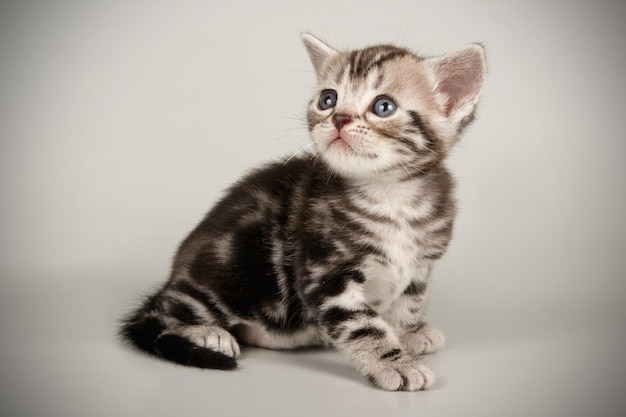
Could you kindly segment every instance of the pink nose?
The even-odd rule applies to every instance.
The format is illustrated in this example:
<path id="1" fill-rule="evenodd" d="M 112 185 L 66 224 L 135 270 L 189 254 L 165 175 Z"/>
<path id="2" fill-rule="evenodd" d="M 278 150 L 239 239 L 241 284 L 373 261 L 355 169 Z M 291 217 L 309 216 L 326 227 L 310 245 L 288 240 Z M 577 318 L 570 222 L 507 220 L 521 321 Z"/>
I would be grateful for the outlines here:
<path id="1" fill-rule="evenodd" d="M 348 115 L 344 114 L 334 114 L 332 118 L 333 121 L 337 129 L 337 130 L 341 130 L 343 126 L 351 122 L 352 122 L 352 118 Z"/>

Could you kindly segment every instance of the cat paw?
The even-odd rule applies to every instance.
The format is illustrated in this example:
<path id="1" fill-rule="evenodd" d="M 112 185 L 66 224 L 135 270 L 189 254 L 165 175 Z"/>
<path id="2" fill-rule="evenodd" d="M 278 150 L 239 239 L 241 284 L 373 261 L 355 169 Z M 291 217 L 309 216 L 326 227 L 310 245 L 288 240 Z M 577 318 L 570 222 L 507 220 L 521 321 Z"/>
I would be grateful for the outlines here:
<path id="1" fill-rule="evenodd" d="M 240 356 L 240 348 L 234 336 L 224 329 L 217 326 L 190 326 L 185 332 L 185 336 L 193 343 L 199 346 L 204 347 L 231 357 L 236 358 Z"/>
<path id="2" fill-rule="evenodd" d="M 432 353 L 442 348 L 445 344 L 445 337 L 440 331 L 428 324 L 423 324 L 418 330 L 406 334 L 403 339 L 404 345 L 408 352 L 414 355 L 420 355 Z"/>
<path id="3" fill-rule="evenodd" d="M 390 365 L 380 367 L 366 374 L 367 379 L 375 386 L 384 390 L 391 391 L 415 391 L 427 389 L 432 386 L 435 381 L 435 375 L 427 366 L 415 359 L 411 358 L 405 358 L 397 361 Z"/>

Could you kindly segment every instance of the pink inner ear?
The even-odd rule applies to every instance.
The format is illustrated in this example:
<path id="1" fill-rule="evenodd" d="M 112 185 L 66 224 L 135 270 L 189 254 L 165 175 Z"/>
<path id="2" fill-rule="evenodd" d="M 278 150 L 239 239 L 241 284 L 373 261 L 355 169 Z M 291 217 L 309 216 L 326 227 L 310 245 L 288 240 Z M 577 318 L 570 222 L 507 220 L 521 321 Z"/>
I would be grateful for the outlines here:
<path id="1" fill-rule="evenodd" d="M 444 108 L 444 113 L 447 118 L 457 106 L 457 104 L 461 104 L 465 95 L 465 90 L 467 89 L 466 80 L 458 77 L 450 77 L 440 82 L 437 88 L 437 92 L 444 94 L 447 98 Z"/>
<path id="2" fill-rule="evenodd" d="M 439 82 L 435 92 L 442 94 L 446 97 L 446 101 L 444 105 L 444 113 L 447 118 L 457 109 L 467 102 L 475 100 L 481 89 L 484 69 L 483 59 L 481 54 L 474 50 L 464 50 L 445 59 L 439 64 L 438 73 Z"/>

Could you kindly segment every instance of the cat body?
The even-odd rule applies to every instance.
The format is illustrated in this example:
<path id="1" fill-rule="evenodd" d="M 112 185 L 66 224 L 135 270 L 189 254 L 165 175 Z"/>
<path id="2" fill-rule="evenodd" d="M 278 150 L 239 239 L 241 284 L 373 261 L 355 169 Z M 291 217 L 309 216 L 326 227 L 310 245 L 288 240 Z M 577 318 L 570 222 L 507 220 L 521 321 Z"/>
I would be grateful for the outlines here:
<path id="1" fill-rule="evenodd" d="M 122 335 L 143 351 L 184 365 L 222 369 L 235 369 L 241 343 L 279 350 L 332 345 L 348 357 L 373 384 L 386 390 L 421 390 L 435 382 L 433 374 L 419 357 L 443 346 L 443 335 L 423 320 L 425 295 L 431 267 L 444 253 L 450 241 L 455 214 L 454 181 L 444 165 L 445 156 L 472 119 L 485 74 L 483 48 L 473 45 L 448 56 L 424 59 L 395 46 L 377 46 L 350 52 L 338 52 L 310 35 L 302 35 L 318 79 L 318 90 L 307 111 L 308 126 L 317 151 L 270 164 L 251 172 L 232 187 L 182 243 L 174 259 L 169 281 L 123 322 Z"/>

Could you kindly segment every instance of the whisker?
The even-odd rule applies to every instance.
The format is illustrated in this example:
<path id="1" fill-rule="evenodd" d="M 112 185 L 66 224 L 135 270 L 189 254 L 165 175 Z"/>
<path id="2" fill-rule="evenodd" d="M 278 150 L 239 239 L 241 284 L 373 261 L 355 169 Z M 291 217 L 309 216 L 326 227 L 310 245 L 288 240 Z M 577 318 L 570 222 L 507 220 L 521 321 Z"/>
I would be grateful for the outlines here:
<path id="1" fill-rule="evenodd" d="M 438 156 L 438 152 L 437 151 L 432 149 L 427 145 L 425 145 L 424 148 L 428 151 L 437 156 Z"/>
<path id="2" fill-rule="evenodd" d="M 404 169 L 407 173 L 409 177 L 409 179 L 411 179 L 413 178 L 411 173 L 407 166 L 400 160 L 399 163 Z"/>
<path id="3" fill-rule="evenodd" d="M 295 115 L 293 116 L 283 116 L 284 119 L 294 120 L 300 122 L 306 123 L 307 121 L 308 120 L 304 117 L 300 116 L 295 116 Z"/>
<path id="4" fill-rule="evenodd" d="M 284 165 L 285 165 L 294 158 L 302 153 L 312 146 L 313 146 L 316 144 L 312 142 L 302 147 L 297 151 L 292 154 L 284 163 Z"/>

